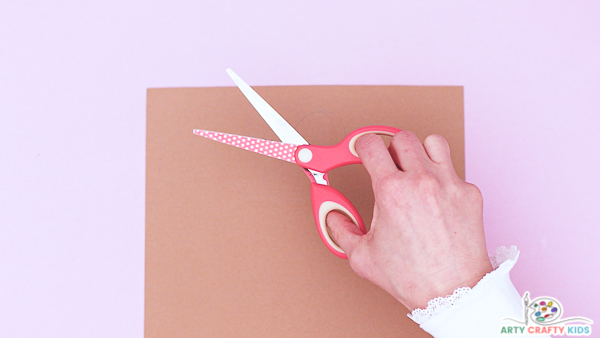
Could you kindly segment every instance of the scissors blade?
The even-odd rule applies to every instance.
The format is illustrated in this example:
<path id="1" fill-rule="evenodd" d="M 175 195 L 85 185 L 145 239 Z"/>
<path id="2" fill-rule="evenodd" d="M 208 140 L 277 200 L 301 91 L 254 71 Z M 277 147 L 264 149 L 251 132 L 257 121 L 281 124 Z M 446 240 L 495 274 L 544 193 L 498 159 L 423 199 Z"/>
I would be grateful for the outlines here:
<path id="1" fill-rule="evenodd" d="M 299 145 L 308 145 L 309 143 L 280 115 L 257 93 L 236 74 L 231 69 L 227 69 L 226 71 L 238 87 L 277 136 L 285 143 Z"/>
<path id="2" fill-rule="evenodd" d="M 296 163 L 294 155 L 297 145 L 250 137 L 204 130 L 194 129 L 193 133 L 197 135 L 230 145 L 243 149 L 251 151 L 274 158 L 293 163 Z"/>

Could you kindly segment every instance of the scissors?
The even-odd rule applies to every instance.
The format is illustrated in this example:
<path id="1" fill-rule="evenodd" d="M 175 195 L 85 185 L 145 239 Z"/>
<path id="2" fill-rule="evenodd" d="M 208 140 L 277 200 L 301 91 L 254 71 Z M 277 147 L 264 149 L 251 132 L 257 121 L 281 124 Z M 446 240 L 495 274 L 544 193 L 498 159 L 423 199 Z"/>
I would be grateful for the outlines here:
<path id="1" fill-rule="evenodd" d="M 323 242 L 332 253 L 341 258 L 347 259 L 347 255 L 331 237 L 326 226 L 326 215 L 332 211 L 338 211 L 349 217 L 352 221 L 363 233 L 368 232 L 360 215 L 350 201 L 341 193 L 329 185 L 327 174 L 330 170 L 347 165 L 362 163 L 355 149 L 355 142 L 362 136 L 369 133 L 392 136 L 401 130 L 392 127 L 382 126 L 370 126 L 357 129 L 346 136 L 339 144 L 332 146 L 321 146 L 311 145 L 255 91 L 230 69 L 226 71 L 241 91 L 282 142 L 261 139 L 244 136 L 197 129 L 192 130 L 194 134 L 250 151 L 296 164 L 301 167 L 311 182 L 311 197 L 313 213 L 318 232 Z"/>

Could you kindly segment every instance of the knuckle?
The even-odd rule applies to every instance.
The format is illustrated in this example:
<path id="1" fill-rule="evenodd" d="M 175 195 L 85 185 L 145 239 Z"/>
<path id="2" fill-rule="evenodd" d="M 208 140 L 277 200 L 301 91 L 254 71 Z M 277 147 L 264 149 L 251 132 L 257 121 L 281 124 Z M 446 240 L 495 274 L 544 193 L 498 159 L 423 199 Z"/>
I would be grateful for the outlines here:
<path id="1" fill-rule="evenodd" d="M 481 192 L 479 188 L 473 184 L 465 182 L 466 186 L 465 187 L 466 193 L 469 198 L 475 202 L 483 203 L 483 197 Z"/>
<path id="2" fill-rule="evenodd" d="M 456 198 L 467 201 L 471 204 L 479 204 L 477 205 L 483 204 L 483 198 L 481 193 L 478 187 L 470 183 L 465 182 L 461 180 L 462 181 L 457 181 L 449 185 L 448 189 L 452 195 L 456 196 Z"/>
<path id="3" fill-rule="evenodd" d="M 385 200 L 394 199 L 396 195 L 398 195 L 404 188 L 405 183 L 400 178 L 395 175 L 390 175 L 385 177 L 384 177 L 378 182 L 379 186 L 377 188 L 378 193 L 379 197 Z"/>
<path id="4" fill-rule="evenodd" d="M 442 185 L 439 179 L 435 176 L 426 172 L 422 172 L 415 175 L 415 177 L 419 190 L 428 193 L 435 193 L 441 190 Z"/>

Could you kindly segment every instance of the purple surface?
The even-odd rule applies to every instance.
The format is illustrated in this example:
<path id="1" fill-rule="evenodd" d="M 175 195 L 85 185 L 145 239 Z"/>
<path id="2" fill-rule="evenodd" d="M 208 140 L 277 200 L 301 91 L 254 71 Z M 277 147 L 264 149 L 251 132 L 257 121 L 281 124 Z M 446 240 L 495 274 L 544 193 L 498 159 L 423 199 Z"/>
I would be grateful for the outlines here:
<path id="1" fill-rule="evenodd" d="M 467 180 L 479 186 L 485 197 L 485 223 L 489 251 L 500 245 L 518 244 L 522 257 L 511 275 L 519 291 L 556 297 L 564 304 L 565 316 L 584 316 L 600 320 L 597 291 L 600 226 L 599 134 L 600 112 L 600 3 L 593 1 L 504 1 L 494 4 L 455 2 L 445 4 L 341 1 L 263 2 L 259 5 L 246 2 L 100 2 L 94 5 L 60 1 L 42 3 L 7 1 L 0 2 L 0 155 L 0 332 L 7 337 L 139 337 L 143 335 L 144 255 L 145 91 L 149 87 L 232 86 L 224 70 L 230 66 L 252 85 L 352 84 L 465 85 Z"/>

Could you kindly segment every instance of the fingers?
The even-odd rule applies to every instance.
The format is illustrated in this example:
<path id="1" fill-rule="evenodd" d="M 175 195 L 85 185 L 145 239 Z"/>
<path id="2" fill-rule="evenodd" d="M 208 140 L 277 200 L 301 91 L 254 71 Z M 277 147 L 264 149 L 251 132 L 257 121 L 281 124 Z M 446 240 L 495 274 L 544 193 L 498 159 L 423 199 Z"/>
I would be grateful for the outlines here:
<path id="1" fill-rule="evenodd" d="M 419 171 L 424 169 L 429 159 L 422 144 L 421 143 L 414 133 L 407 131 L 403 131 L 394 135 L 391 142 L 389 151 L 400 166 L 401 170 L 405 172 L 415 171 Z"/>
<path id="2" fill-rule="evenodd" d="M 382 139 L 373 134 L 368 134 L 359 138 L 356 143 L 356 149 L 365 167 L 369 173 L 374 183 L 380 179 L 393 173 L 397 172 L 395 164 L 396 162 L 402 171 L 406 172 L 423 170 L 433 162 L 442 166 L 449 171 L 455 173 L 450 154 L 450 149 L 446 140 L 440 135 L 429 135 L 422 144 L 413 132 L 403 131 L 396 134 L 392 139 L 389 149 L 386 149 Z"/>
<path id="3" fill-rule="evenodd" d="M 337 211 L 332 211 L 327 215 L 326 222 L 332 238 L 344 251 L 348 257 L 358 243 L 363 234 L 358 228 L 348 217 Z"/>
<path id="4" fill-rule="evenodd" d="M 371 177 L 373 183 L 385 177 L 397 172 L 399 172 L 391 156 L 382 139 L 378 136 L 374 134 L 366 134 L 358 139 L 356 142 L 356 150 L 364 166 Z"/>
<path id="5" fill-rule="evenodd" d="M 446 166 L 452 166 L 452 162 L 450 154 L 450 149 L 448 144 L 446 140 L 440 135 L 429 135 L 425 140 L 423 144 L 428 156 L 434 162 Z"/>

